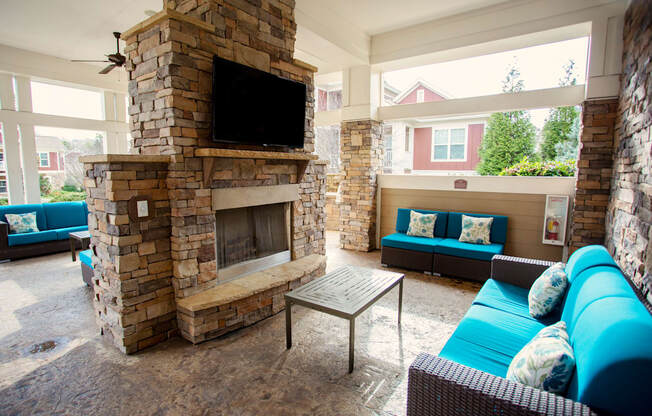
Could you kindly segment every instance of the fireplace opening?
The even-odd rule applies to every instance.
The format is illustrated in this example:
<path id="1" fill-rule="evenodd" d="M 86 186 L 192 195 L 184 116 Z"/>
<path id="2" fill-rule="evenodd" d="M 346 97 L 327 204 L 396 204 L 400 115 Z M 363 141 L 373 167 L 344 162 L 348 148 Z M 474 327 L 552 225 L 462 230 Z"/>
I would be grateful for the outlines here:
<path id="1" fill-rule="evenodd" d="M 279 203 L 266 205 L 222 210 L 216 212 L 216 257 L 218 280 L 221 283 L 286 262 L 291 260 L 289 245 L 289 218 L 290 212 L 288 203 Z"/>

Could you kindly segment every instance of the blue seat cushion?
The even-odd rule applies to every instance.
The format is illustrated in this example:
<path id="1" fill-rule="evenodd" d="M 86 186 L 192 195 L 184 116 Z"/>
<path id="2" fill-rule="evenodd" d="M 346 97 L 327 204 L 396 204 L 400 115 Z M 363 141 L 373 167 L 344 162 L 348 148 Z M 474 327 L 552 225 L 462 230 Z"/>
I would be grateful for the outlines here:
<path id="1" fill-rule="evenodd" d="M 577 320 L 575 329 L 570 337 L 576 360 L 576 371 L 569 385 L 567 397 L 586 404 L 598 412 L 608 414 L 637 415 L 650 414 L 649 398 L 650 394 L 649 376 L 652 372 L 652 316 L 638 299 L 626 297 L 608 297 L 596 301 L 587 306 Z"/>
<path id="2" fill-rule="evenodd" d="M 430 253 L 434 253 L 435 246 L 443 239 L 439 238 L 429 238 L 425 237 L 411 236 L 401 233 L 394 233 L 383 238 L 381 241 L 382 246 L 398 248 L 408 250 Z"/>
<path id="3" fill-rule="evenodd" d="M 48 229 L 48 224 L 46 218 L 45 212 L 42 204 L 24 204 L 22 205 L 14 205 L 0 206 L 0 221 L 7 222 L 5 214 L 21 214 L 33 212 L 36 212 L 36 216 L 37 226 L 40 232 Z"/>
<path id="4" fill-rule="evenodd" d="M 43 205 L 47 221 L 48 229 L 52 230 L 77 226 L 87 225 L 87 213 L 84 201 L 76 201 L 72 202 L 48 203 Z"/>
<path id="5" fill-rule="evenodd" d="M 592 245 L 583 247 L 575 251 L 569 258 L 565 268 L 566 273 L 569 280 L 572 283 L 575 278 L 586 269 L 598 266 L 607 266 L 618 267 L 614 260 L 604 246 L 598 245 Z"/>
<path id="6" fill-rule="evenodd" d="M 446 238 L 439 242 L 435 247 L 435 253 L 440 254 L 486 261 L 490 261 L 494 255 L 503 253 L 504 245 L 497 243 L 492 243 L 487 245 L 481 244 L 476 244 L 461 242 L 456 239 L 450 238 Z"/>
<path id="7" fill-rule="evenodd" d="M 434 211 L 415 209 L 398 208 L 397 213 L 396 231 L 405 234 L 409 228 L 410 218 L 410 211 L 415 211 L 424 214 L 437 214 L 434 231 L 434 237 L 445 237 L 447 225 L 448 212 Z"/>
<path id="8" fill-rule="evenodd" d="M 554 312 L 542 319 L 536 319 L 530 315 L 528 305 L 528 289 L 523 288 L 497 280 L 490 279 L 485 282 L 473 302 L 474 305 L 481 305 L 503 311 L 508 312 L 521 317 L 539 322 L 547 326 L 559 321 L 559 313 Z"/>
<path id="9" fill-rule="evenodd" d="M 462 219 L 462 215 L 468 215 L 466 216 L 485 218 L 492 217 L 493 221 L 491 226 L 490 237 L 490 241 L 493 243 L 498 243 L 505 244 L 507 235 L 507 225 L 508 217 L 497 215 L 474 214 L 450 212 L 448 216 L 448 223 L 446 237 L 454 239 L 458 239 L 461 233 Z"/>
<path id="10" fill-rule="evenodd" d="M 62 228 L 54 230 L 57 234 L 57 240 L 64 240 L 69 239 L 69 233 L 73 232 L 82 231 L 88 231 L 88 226 L 86 225 L 80 225 L 82 226 L 78 226 Z"/>
<path id="11" fill-rule="evenodd" d="M 594 302 L 604 298 L 613 297 L 625 297 L 636 299 L 636 295 L 627 282 L 619 269 L 611 266 L 597 266 L 586 270 L 576 276 L 574 280 L 568 289 L 562 305 L 562 312 L 561 319 L 566 322 L 569 335 L 573 334 L 577 319 L 588 306 Z"/>
<path id="12" fill-rule="evenodd" d="M 57 239 L 57 235 L 55 231 L 49 230 L 44 231 L 16 234 L 8 234 L 8 246 L 18 246 L 22 245 L 38 243 L 50 241 L 54 241 Z"/>
<path id="13" fill-rule="evenodd" d="M 79 254 L 79 258 L 81 262 L 85 264 L 91 268 L 93 268 L 92 264 L 92 260 L 91 257 L 92 253 L 91 248 L 87 250 L 81 251 Z"/>
<path id="14" fill-rule="evenodd" d="M 480 305 L 472 305 L 442 350 L 439 356 L 476 369 L 501 377 L 505 377 L 507 370 L 512 359 L 545 325 L 534 320 L 524 318 L 511 313 Z"/>

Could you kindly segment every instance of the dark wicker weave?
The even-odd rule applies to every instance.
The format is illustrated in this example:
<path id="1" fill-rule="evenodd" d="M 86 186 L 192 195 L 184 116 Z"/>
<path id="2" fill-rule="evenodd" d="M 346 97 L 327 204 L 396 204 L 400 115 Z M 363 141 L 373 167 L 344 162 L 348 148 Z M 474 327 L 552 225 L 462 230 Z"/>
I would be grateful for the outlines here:
<path id="1" fill-rule="evenodd" d="M 595 415 L 588 406 L 545 391 L 526 386 L 443 358 L 421 353 L 409 368 L 407 416 L 442 415 Z M 497 255 L 492 258 L 491 278 L 526 288 L 530 287 L 533 281 L 553 262 Z"/>
<path id="2" fill-rule="evenodd" d="M 529 289 L 534 281 L 538 278 L 543 271 L 555 263 L 548 261 L 500 255 L 496 255 L 492 258 L 491 267 L 491 278 L 515 285 L 524 288 Z"/>
<path id="3" fill-rule="evenodd" d="M 590 408 L 582 404 L 548 392 L 530 387 L 465 366 L 443 358 L 421 353 L 409 368 L 407 416 L 441 415 L 583 415 L 595 415 Z"/>
<path id="4" fill-rule="evenodd" d="M 422 252 L 402 249 L 398 248 L 383 246 L 381 253 L 381 264 L 425 272 L 432 272 L 433 268 L 433 254 Z"/>

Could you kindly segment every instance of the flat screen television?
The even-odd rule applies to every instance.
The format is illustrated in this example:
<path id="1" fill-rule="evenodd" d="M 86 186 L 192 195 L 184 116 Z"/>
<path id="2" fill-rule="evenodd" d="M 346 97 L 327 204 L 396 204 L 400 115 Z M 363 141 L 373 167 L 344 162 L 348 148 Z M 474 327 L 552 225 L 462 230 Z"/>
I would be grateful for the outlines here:
<path id="1" fill-rule="evenodd" d="M 304 139 L 306 100 L 306 86 L 302 83 L 282 78 L 275 75 L 215 56 L 213 60 L 213 81 L 212 102 L 213 106 L 212 129 L 212 138 L 214 142 L 286 147 L 295 148 L 303 147 Z"/>

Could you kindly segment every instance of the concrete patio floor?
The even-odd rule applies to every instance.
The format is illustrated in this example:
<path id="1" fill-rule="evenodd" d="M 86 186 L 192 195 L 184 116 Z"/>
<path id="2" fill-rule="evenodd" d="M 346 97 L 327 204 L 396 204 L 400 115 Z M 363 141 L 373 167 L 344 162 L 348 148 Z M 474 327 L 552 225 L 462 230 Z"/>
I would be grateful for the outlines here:
<path id="1" fill-rule="evenodd" d="M 71 263 L 69 252 L 0 264 L 0 414 L 147 415 L 405 415 L 408 367 L 420 351 L 438 353 L 480 289 L 478 284 L 406 271 L 402 325 L 397 327 L 398 288 L 392 291 L 356 320 L 356 358 L 354 373 L 347 374 L 348 323 L 344 320 L 297 306 L 293 312 L 293 349 L 285 350 L 285 326 L 283 313 L 218 339 L 194 346 L 179 337 L 131 356 L 125 356 L 103 341 L 94 322 L 91 300 L 93 292 L 82 283 L 79 263 Z M 337 232 L 327 232 L 328 271 L 346 263 L 380 268 L 380 252 L 360 253 L 339 250 Z M 35 353 L 33 346 L 47 341 L 55 341 L 55 348 Z"/>

